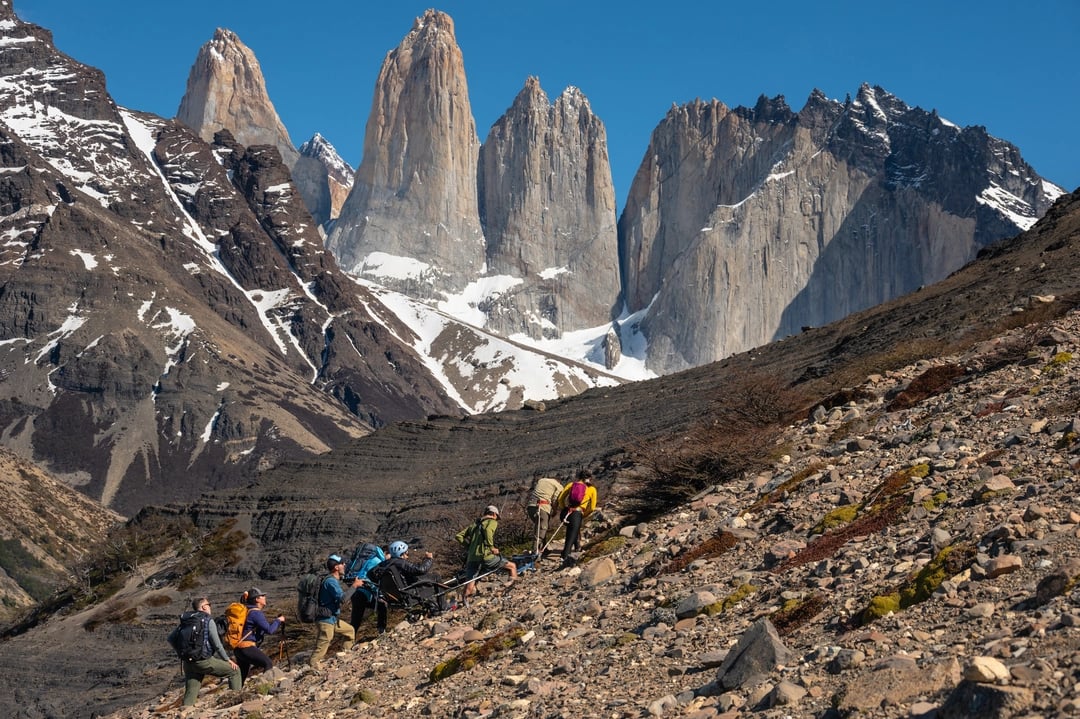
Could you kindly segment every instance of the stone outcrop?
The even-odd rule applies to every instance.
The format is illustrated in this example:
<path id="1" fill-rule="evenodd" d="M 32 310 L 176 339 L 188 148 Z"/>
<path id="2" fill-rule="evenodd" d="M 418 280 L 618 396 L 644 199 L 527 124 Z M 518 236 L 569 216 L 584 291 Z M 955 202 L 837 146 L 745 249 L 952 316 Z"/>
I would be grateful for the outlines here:
<path id="1" fill-rule="evenodd" d="M 469 100 L 462 55 L 455 38 L 453 20 L 442 12 L 427 10 L 397 47 L 386 56 L 378 77 L 364 140 L 362 160 L 356 174 L 354 186 L 326 243 L 347 271 L 419 297 L 438 297 L 441 291 L 460 291 L 470 280 L 481 275 L 484 263 L 484 244 L 478 213 L 476 173 L 479 144 Z"/>
<path id="2" fill-rule="evenodd" d="M 641 327 L 649 339 L 649 365 L 661 373 L 696 365 L 828 322 L 935 282 L 973 258 L 980 248 L 1030 227 L 1062 191 L 1037 176 L 1012 145 L 988 135 L 983 127 L 958 128 L 932 112 L 910 107 L 880 88 L 863 85 L 854 99 L 835 103 L 815 90 L 801 111 L 794 114 L 781 98 L 761 99 L 754 108 L 730 109 L 716 100 L 673 107 L 654 132 L 644 160 L 635 177 L 619 225 L 624 294 L 630 312 L 652 305 Z"/>
<path id="3" fill-rule="evenodd" d="M 291 171 L 292 180 L 316 222 L 323 227 L 337 218 L 354 182 L 354 171 L 339 155 L 334 147 L 319 133 L 300 146 L 299 156 Z"/>
<path id="4" fill-rule="evenodd" d="M 241 145 L 269 144 L 277 148 L 283 162 L 289 167 L 295 165 L 299 155 L 271 102 L 260 66 L 253 52 L 230 30 L 218 28 L 212 39 L 202 46 L 190 71 L 185 92 L 177 112 L 177 119 L 193 130 L 208 143 L 219 130 L 228 129 Z"/>
<path id="5" fill-rule="evenodd" d="M 498 297 L 487 311 L 489 328 L 506 333 L 523 332 L 535 338 L 557 335 L 564 330 L 601 326 L 611 320 L 619 287 L 614 190 L 611 179 L 605 128 L 579 89 L 570 86 L 551 104 L 536 78 L 529 78 L 507 112 L 493 125 L 481 149 L 478 183 L 489 273 L 517 278 L 522 282 Z"/>

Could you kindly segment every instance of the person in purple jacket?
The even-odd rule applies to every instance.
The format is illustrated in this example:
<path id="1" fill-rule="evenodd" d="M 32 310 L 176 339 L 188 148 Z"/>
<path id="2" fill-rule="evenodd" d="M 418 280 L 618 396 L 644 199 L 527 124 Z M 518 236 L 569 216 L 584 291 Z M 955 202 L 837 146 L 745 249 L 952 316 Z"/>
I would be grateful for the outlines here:
<path id="1" fill-rule="evenodd" d="M 243 594 L 240 600 L 249 608 L 243 630 L 243 639 L 233 651 L 241 673 L 242 682 L 246 680 L 252 668 L 260 668 L 264 672 L 272 668 L 273 662 L 259 647 L 265 635 L 275 634 L 284 624 L 286 616 L 280 615 L 272 622 L 268 621 L 263 611 L 267 601 L 266 596 L 258 587 L 253 587 Z"/>

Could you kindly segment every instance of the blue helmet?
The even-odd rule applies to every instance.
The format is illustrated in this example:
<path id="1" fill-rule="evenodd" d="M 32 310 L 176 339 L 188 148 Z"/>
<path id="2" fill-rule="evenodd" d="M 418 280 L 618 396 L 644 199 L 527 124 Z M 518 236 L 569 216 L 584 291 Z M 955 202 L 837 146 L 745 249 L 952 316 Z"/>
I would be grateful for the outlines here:
<path id="1" fill-rule="evenodd" d="M 391 556 L 397 558 L 402 556 L 407 553 L 409 548 L 407 543 L 399 540 L 391 543 L 389 546 L 389 551 Z"/>

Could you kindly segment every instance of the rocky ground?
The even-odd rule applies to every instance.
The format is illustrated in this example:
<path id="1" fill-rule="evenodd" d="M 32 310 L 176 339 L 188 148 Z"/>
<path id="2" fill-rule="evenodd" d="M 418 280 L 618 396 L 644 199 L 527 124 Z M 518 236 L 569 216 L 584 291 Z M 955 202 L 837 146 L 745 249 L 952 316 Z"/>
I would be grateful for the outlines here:
<path id="1" fill-rule="evenodd" d="M 365 641 L 328 659 L 321 674 L 304 667 L 305 641 L 292 641 L 292 667 L 252 681 L 241 695 L 207 684 L 195 709 L 176 709 L 182 687 L 178 674 L 162 686 L 160 699 L 113 714 L 116 719 L 153 716 L 298 717 L 462 716 L 537 717 L 743 716 L 778 717 L 1064 717 L 1080 712 L 1080 594 L 1073 586 L 1080 573 L 1080 509 L 1076 501 L 1080 446 L 1080 312 L 1036 330 L 1020 329 L 954 356 L 925 361 L 885 375 L 871 375 L 837 407 L 822 407 L 784 433 L 773 469 L 734 485 L 712 487 L 681 508 L 645 524 L 622 526 L 616 501 L 606 503 L 579 566 L 566 570 L 550 559 L 509 586 L 487 581 L 470 605 L 431 620 L 399 623 L 377 640 L 364 626 Z M 468 664 L 472 656 L 476 665 L 453 674 L 449 659 Z"/>

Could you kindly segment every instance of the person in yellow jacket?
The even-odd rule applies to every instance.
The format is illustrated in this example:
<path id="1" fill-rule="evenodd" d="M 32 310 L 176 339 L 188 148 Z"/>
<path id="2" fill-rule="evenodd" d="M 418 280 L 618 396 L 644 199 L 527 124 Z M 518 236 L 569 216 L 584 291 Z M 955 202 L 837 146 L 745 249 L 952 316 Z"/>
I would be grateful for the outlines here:
<path id="1" fill-rule="evenodd" d="M 591 473 L 587 470 L 581 470 L 575 479 L 564 486 L 559 496 L 560 515 L 567 526 L 566 535 L 562 555 L 563 567 L 571 566 L 574 562 L 572 552 L 580 550 L 580 532 L 583 521 L 595 510 L 597 503 L 597 493 Z"/>

